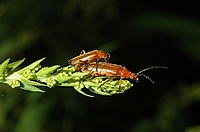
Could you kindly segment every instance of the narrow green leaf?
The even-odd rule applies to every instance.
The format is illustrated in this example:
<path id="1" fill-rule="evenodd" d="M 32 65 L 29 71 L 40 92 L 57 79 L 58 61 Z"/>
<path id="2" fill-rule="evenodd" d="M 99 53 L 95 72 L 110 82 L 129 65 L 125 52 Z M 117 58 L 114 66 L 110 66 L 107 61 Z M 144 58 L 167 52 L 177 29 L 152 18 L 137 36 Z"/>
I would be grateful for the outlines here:
<path id="1" fill-rule="evenodd" d="M 101 91 L 101 88 L 99 86 L 101 85 L 99 84 L 87 81 L 83 82 L 83 84 L 92 92 L 100 95 L 104 95 L 111 96 L 111 94 Z"/>
<path id="2" fill-rule="evenodd" d="M 38 76 L 42 76 L 52 73 L 59 67 L 61 66 L 57 65 L 54 65 L 56 66 L 49 67 L 45 67 L 40 70 L 35 74 Z"/>
<path id="3" fill-rule="evenodd" d="M 34 86 L 26 84 L 25 83 L 23 87 L 20 87 L 20 89 L 26 90 L 34 92 L 46 92 Z"/>
<path id="4" fill-rule="evenodd" d="M 112 94 L 101 91 L 102 90 L 97 88 L 88 89 L 92 92 L 100 95 L 108 96 L 111 96 Z"/>
<path id="5" fill-rule="evenodd" d="M 21 78 L 20 80 L 25 86 L 25 84 L 29 85 L 38 86 L 48 86 L 46 85 L 45 84 L 34 81 L 29 80 Z"/>
<path id="6" fill-rule="evenodd" d="M 43 59 L 38 60 L 31 64 L 25 67 L 16 73 L 20 74 L 25 71 L 27 70 L 31 70 L 37 67 L 41 62 L 42 61 L 46 58 L 41 58 Z"/>
<path id="7" fill-rule="evenodd" d="M 79 81 L 81 77 L 83 77 L 89 73 L 76 72 L 74 73 L 70 76 L 57 76 L 56 80 L 60 83 L 65 82 L 72 79 L 76 78 L 76 82 L 78 79 Z"/>
<path id="8" fill-rule="evenodd" d="M 56 80 L 60 83 L 66 82 L 67 81 L 73 78 L 72 76 L 57 76 Z"/>
<path id="9" fill-rule="evenodd" d="M 10 60 L 10 58 L 8 59 L 1 64 L 0 67 L 0 76 L 3 76 L 5 73 L 6 68 Z"/>
<path id="10" fill-rule="evenodd" d="M 86 96 L 91 97 L 95 97 L 92 95 L 87 94 L 80 90 L 84 89 L 80 87 L 82 86 L 79 85 L 79 83 L 63 83 L 60 85 L 58 86 L 66 86 L 64 87 L 68 86 L 67 87 L 71 86 L 74 87 L 75 90 L 80 93 Z"/>
<path id="11" fill-rule="evenodd" d="M 17 61 L 11 63 L 7 65 L 7 67 L 9 70 L 9 72 L 14 70 L 16 68 L 22 63 L 24 62 L 25 58 L 24 59 Z"/>
<path id="12" fill-rule="evenodd" d="M 89 74 L 87 72 L 76 72 L 74 73 L 70 76 L 77 77 L 85 77 L 83 76 L 87 75 Z"/>
<path id="13" fill-rule="evenodd" d="M 77 87 L 74 87 L 75 90 L 80 93 L 86 96 L 91 97 L 95 97 L 92 95 L 87 94 L 82 91 Z"/>

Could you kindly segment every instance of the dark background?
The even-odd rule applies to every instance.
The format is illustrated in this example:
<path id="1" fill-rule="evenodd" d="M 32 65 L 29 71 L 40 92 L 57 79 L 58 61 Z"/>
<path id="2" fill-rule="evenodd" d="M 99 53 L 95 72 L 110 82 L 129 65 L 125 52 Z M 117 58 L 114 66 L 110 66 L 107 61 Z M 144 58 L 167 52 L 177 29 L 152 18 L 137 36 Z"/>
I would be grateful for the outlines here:
<path id="1" fill-rule="evenodd" d="M 25 57 L 27 59 L 22 66 L 25 66 L 41 58 L 46 57 L 45 61 L 41 62 L 43 66 L 51 66 L 57 64 L 64 66 L 68 65 L 68 60 L 73 57 L 79 54 L 81 50 L 90 51 L 96 49 L 101 49 L 111 54 L 110 62 L 125 66 L 131 71 L 135 73 L 145 68 L 156 65 L 167 66 L 169 70 L 161 69 L 153 69 L 145 72 L 155 83 L 154 85 L 148 80 L 140 76 L 140 83 L 130 81 L 135 84 L 131 89 L 121 94 L 109 97 L 105 96 L 95 95 L 95 98 L 90 98 L 82 95 L 77 92 L 71 87 L 55 87 L 51 89 L 46 88 L 46 93 L 34 93 L 18 89 L 14 89 L 4 84 L 0 84 L 0 131 L 3 132 L 72 132 L 100 132 L 104 131 L 129 132 L 182 132 L 180 131 L 192 132 L 195 130 L 200 131 L 200 79 L 199 75 L 200 59 L 200 22 L 199 18 L 200 6 L 200 2 L 194 0 L 186 2 L 162 1 L 153 1 L 149 2 L 144 0 L 137 1 L 119 0 L 10 0 L 4 0 L 0 2 L 0 61 L 2 62 L 8 58 L 12 61 L 20 60 Z"/>

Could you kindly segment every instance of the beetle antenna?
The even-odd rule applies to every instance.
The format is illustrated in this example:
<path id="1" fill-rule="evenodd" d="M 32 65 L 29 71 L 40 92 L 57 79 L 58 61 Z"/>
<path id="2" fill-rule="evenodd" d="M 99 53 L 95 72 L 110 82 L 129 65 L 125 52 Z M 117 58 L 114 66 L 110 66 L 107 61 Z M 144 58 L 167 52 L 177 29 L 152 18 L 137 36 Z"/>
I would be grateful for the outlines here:
<path id="1" fill-rule="evenodd" d="M 150 80 L 154 85 L 154 81 L 149 77 L 143 74 L 136 74 L 139 76 L 143 76 L 147 79 Z"/>
<path id="2" fill-rule="evenodd" d="M 150 69 L 159 68 L 163 68 L 167 69 L 167 67 L 161 66 L 153 66 L 142 70 L 137 73 L 137 75 L 141 75 L 139 74 Z"/>
<path id="3" fill-rule="evenodd" d="M 147 68 L 140 71 L 135 75 L 139 76 L 143 76 L 147 79 L 149 80 L 154 84 L 153 80 L 149 77 L 143 74 L 141 74 L 141 73 L 150 69 L 159 68 L 163 68 L 167 69 L 167 67 L 161 66 L 154 66 Z"/>

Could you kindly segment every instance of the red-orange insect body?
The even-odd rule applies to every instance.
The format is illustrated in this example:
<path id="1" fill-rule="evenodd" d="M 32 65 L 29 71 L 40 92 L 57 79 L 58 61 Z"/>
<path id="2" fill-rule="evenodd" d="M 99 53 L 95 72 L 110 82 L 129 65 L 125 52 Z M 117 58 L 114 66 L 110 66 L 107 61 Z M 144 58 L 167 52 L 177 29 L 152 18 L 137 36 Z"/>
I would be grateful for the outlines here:
<path id="1" fill-rule="evenodd" d="M 97 76 L 118 76 L 129 79 L 137 80 L 137 75 L 134 73 L 132 73 L 127 69 L 126 68 L 116 64 L 107 63 L 103 62 L 99 62 L 97 68 L 95 68 L 96 64 L 95 62 L 89 64 L 83 69 L 81 70 L 84 71 L 88 71 L 86 72 L 90 71 L 91 73 L 92 74 L 93 74 Z"/>
<path id="2" fill-rule="evenodd" d="M 114 64 L 102 62 L 100 62 L 97 64 L 95 62 L 91 62 L 93 63 L 89 63 L 87 66 L 83 66 L 79 69 L 83 72 L 89 72 L 92 74 L 90 75 L 97 76 L 108 76 L 112 77 L 107 81 L 109 81 L 115 77 L 120 77 L 120 81 L 119 86 L 121 85 L 123 77 L 124 78 L 131 79 L 136 81 L 137 83 L 139 79 L 138 76 L 143 76 L 150 80 L 153 84 L 154 83 L 150 78 L 143 74 L 140 74 L 144 71 L 154 68 L 167 68 L 165 67 L 159 66 L 155 66 L 147 68 L 137 73 L 136 74 L 131 72 L 127 69 L 126 68 L 121 66 L 121 65 Z M 97 67 L 95 66 L 97 65 Z"/>
<path id="3" fill-rule="evenodd" d="M 102 62 L 97 63 L 99 64 L 94 63 L 96 62 L 91 62 L 93 63 L 90 63 L 86 66 L 85 67 L 81 67 L 81 71 L 84 72 L 90 72 L 92 75 L 97 76 L 108 76 L 115 77 L 119 76 L 121 80 L 123 78 L 131 79 L 137 81 L 138 79 L 137 74 L 133 73 L 132 73 L 127 69 L 126 68 L 121 66 L 121 65 L 114 64 Z M 97 68 L 94 67 L 97 65 L 97 67 Z"/>
<path id="4" fill-rule="evenodd" d="M 110 55 L 109 54 L 104 52 L 100 50 L 94 50 L 86 53 L 84 52 L 86 51 L 82 50 L 80 55 L 73 58 L 68 61 L 71 65 L 74 65 L 77 70 L 81 65 L 86 64 L 93 62 L 97 62 L 101 61 L 108 62 L 108 61 L 110 57 Z"/>

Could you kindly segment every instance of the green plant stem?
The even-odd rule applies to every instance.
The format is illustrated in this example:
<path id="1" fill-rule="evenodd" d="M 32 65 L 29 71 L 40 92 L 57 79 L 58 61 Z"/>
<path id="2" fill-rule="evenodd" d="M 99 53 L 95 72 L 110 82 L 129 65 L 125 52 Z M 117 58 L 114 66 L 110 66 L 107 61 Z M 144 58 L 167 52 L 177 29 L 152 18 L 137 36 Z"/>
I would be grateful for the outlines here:
<path id="1" fill-rule="evenodd" d="M 0 81 L 1 83 L 5 83 L 9 85 L 13 88 L 18 88 L 31 91 L 34 92 L 46 92 L 38 87 L 44 86 L 47 87 L 52 88 L 55 86 L 72 87 L 77 91 L 80 93 L 89 97 L 94 97 L 94 96 L 87 94 L 83 91 L 84 88 L 96 94 L 102 95 L 106 95 L 110 96 L 110 95 L 122 93 L 127 90 L 131 88 L 133 85 L 127 80 L 122 80 L 122 83 L 119 89 L 119 79 L 113 80 L 112 80 L 108 82 L 105 81 L 111 77 L 107 76 L 103 76 L 91 77 L 90 73 L 88 72 L 83 72 L 75 71 L 74 67 L 72 66 L 68 66 L 60 68 L 60 66 L 59 65 L 55 65 L 50 67 L 43 67 L 39 64 L 45 59 L 43 58 L 41 59 L 36 61 L 20 70 L 16 71 L 15 70 L 20 64 L 24 62 L 25 59 L 20 60 L 15 62 L 9 63 L 10 59 L 8 59 L 1 64 L 0 67 Z"/>

